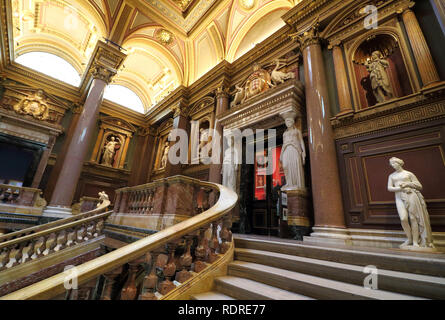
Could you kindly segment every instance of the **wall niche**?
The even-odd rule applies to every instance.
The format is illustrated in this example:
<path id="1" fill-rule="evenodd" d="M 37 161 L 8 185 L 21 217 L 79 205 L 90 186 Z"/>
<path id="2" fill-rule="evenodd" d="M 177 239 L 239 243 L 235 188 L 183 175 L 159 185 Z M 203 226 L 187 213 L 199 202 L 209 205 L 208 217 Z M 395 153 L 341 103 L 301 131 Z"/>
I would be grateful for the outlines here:
<path id="1" fill-rule="evenodd" d="M 356 80 L 356 85 L 359 95 L 360 109 L 368 108 L 387 101 L 408 95 L 413 93 L 410 83 L 407 69 L 404 62 L 398 39 L 392 35 L 388 34 L 372 35 L 364 40 L 355 51 L 352 58 L 354 72 Z"/>

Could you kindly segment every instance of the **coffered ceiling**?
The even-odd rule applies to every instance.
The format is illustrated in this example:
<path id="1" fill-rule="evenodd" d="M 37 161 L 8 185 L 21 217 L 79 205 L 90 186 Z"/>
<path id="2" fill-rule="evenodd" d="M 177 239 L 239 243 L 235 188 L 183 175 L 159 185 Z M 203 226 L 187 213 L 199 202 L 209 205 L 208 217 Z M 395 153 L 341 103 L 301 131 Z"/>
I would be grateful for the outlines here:
<path id="1" fill-rule="evenodd" d="M 126 86 L 140 96 L 147 110 L 180 85 L 187 86 L 191 84 L 223 60 L 232 62 L 284 25 L 280 17 L 302 0 L 11 0 L 11 13 L 14 30 L 14 56 L 17 57 L 27 52 L 42 51 L 58 55 L 74 66 L 81 76 L 84 72 L 97 40 L 109 39 L 126 49 L 127 58 L 114 83 Z"/>

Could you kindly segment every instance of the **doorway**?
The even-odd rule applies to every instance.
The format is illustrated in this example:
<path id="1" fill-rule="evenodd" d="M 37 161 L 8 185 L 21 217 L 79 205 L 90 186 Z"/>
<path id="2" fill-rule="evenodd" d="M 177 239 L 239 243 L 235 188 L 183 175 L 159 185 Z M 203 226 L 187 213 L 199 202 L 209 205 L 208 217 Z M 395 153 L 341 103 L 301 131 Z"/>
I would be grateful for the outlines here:
<path id="1" fill-rule="evenodd" d="M 278 236 L 280 228 L 279 222 L 281 213 L 278 205 L 279 199 L 279 191 L 285 183 L 285 178 L 284 173 L 279 163 L 282 143 L 282 135 L 286 127 L 275 128 L 276 132 L 276 145 L 269 146 L 267 142 L 269 137 L 265 136 L 264 150 L 255 150 L 255 160 L 253 165 L 243 164 L 241 172 L 241 182 L 240 187 L 241 195 L 240 206 L 241 210 L 240 214 L 241 222 L 246 226 L 243 231 L 246 233 L 251 233 L 259 235 Z M 247 149 L 245 143 L 243 149 L 244 160 Z M 269 167 L 266 158 L 273 162 Z M 257 143 L 256 138 L 253 143 Z"/>

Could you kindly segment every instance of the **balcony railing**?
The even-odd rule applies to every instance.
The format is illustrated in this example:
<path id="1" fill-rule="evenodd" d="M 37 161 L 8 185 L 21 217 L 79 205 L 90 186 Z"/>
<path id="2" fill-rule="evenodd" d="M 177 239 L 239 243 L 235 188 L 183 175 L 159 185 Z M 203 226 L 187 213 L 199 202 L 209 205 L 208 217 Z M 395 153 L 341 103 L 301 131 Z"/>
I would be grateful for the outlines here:
<path id="1" fill-rule="evenodd" d="M 231 212 L 238 200 L 236 193 L 220 185 L 184 177 L 179 176 L 165 179 L 170 182 L 179 180 L 184 183 L 199 186 L 199 190 L 206 190 L 206 194 L 215 193 L 216 204 L 209 209 L 163 230 L 90 261 L 76 267 L 75 274 L 79 288 L 95 283 L 100 276 L 104 276 L 106 281 L 100 298 L 105 300 L 114 299 L 131 300 L 138 299 L 145 300 L 158 299 L 170 292 L 219 259 L 233 246 L 231 228 Z M 50 299 L 67 293 L 67 274 L 62 273 L 12 293 L 1 298 L 14 300 L 25 299 Z M 148 191 L 130 192 L 137 197 L 133 198 L 129 197 L 126 206 L 132 210 L 150 210 L 150 185 Z M 113 291 L 114 282 L 128 263 L 128 271 L 126 281 L 117 296 Z M 71 298 L 80 294 L 75 290 L 68 293 Z M 138 282 L 137 278 L 141 271 L 144 272 L 142 281 Z M 198 201 L 200 207 L 203 208 L 203 201 Z M 203 193 L 197 192 L 196 198 Z M 162 254 L 165 259 L 159 259 Z M 211 235 L 207 235 L 209 230 Z"/>
<path id="2" fill-rule="evenodd" d="M 0 236 L 0 244 L 11 240 L 30 235 L 35 234 L 42 231 L 60 226 L 94 216 L 105 211 L 110 204 L 108 197 L 105 193 L 100 193 L 103 195 L 99 197 L 99 202 L 96 209 L 67 218 L 57 220 L 50 223 L 45 224 L 32 227 L 6 234 Z"/>

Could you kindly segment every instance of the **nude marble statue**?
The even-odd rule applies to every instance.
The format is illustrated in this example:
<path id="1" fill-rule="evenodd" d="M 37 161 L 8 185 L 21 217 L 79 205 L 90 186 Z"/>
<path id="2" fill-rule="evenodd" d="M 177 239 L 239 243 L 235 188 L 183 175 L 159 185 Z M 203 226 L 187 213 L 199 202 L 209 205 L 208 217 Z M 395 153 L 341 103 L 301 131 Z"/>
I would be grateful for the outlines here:
<path id="1" fill-rule="evenodd" d="M 389 176 L 388 183 L 388 191 L 395 193 L 395 197 L 396 205 L 403 229 L 407 236 L 407 240 L 399 247 L 403 248 L 409 246 L 427 248 L 434 248 L 431 228 L 429 216 L 424 198 L 420 191 L 423 187 L 414 174 L 403 169 L 404 161 L 394 157 L 390 159 L 390 164 L 396 171 Z"/>

